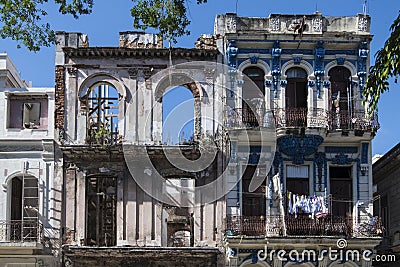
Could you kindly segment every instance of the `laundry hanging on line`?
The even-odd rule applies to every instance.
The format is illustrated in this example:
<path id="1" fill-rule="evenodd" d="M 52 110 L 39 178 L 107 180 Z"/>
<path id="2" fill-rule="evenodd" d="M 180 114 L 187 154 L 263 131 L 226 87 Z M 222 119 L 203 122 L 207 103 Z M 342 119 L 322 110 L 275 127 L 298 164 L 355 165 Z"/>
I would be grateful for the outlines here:
<path id="1" fill-rule="evenodd" d="M 328 215 L 328 209 L 325 201 L 327 199 L 323 196 L 312 196 L 298 195 L 291 192 L 287 192 L 288 204 L 288 210 L 289 214 L 295 214 L 295 218 L 301 209 L 302 213 L 311 214 L 312 218 L 317 217 L 315 218 L 320 218 Z"/>

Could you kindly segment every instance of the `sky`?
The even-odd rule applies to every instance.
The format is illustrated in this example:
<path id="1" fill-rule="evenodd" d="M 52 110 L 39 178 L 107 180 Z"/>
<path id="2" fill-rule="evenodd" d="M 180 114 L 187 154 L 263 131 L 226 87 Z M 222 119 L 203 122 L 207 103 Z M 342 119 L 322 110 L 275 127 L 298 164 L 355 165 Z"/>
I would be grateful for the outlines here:
<path id="1" fill-rule="evenodd" d="M 311 14 L 318 10 L 325 16 L 354 16 L 358 13 L 363 13 L 363 0 L 281 0 L 277 1 L 263 0 L 238 0 L 236 9 L 236 0 L 210 0 L 207 4 L 197 5 L 195 0 L 189 0 L 189 18 L 192 22 L 189 28 L 191 35 L 180 38 L 174 47 L 193 47 L 198 36 L 203 33 L 213 33 L 213 27 L 215 15 L 231 12 L 237 12 L 239 16 L 266 17 L 270 14 L 282 13 L 291 14 Z M 47 19 L 55 30 L 80 32 L 88 34 L 90 46 L 118 46 L 119 36 L 120 31 L 133 30 L 133 20 L 130 14 L 132 0 L 123 0 L 113 1 L 99 0 L 94 2 L 93 13 L 76 20 L 71 17 L 58 14 L 56 6 L 50 3 L 46 5 L 49 15 Z M 40 52 L 36 53 L 31 52 L 24 48 L 17 49 L 17 42 L 10 40 L 0 40 L 0 52 L 6 52 L 19 70 L 23 79 L 27 81 L 32 81 L 33 86 L 39 86 L 54 87 L 54 47 L 42 48 Z M 373 141 L 372 154 L 384 154 L 399 142 L 400 124 L 397 116 L 400 97 L 400 84 L 391 83 L 391 89 L 382 96 L 379 105 L 379 120 L 381 127 Z M 374 36 L 371 46 L 371 65 L 374 61 L 373 56 L 379 48 L 383 47 L 385 41 L 389 35 L 389 27 L 397 16 L 400 9 L 400 0 L 368 0 L 367 7 L 367 13 L 372 17 L 371 32 Z"/>

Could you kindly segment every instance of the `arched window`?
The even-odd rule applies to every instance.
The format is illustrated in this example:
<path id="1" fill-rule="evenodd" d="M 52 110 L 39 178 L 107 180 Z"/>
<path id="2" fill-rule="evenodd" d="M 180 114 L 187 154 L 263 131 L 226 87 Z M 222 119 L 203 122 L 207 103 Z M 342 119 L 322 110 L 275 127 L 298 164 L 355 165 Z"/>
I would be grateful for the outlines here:
<path id="1" fill-rule="evenodd" d="M 113 87 L 107 84 L 100 84 L 95 86 L 94 86 L 86 96 L 87 114 L 87 141 L 91 144 L 102 144 L 102 145 L 114 143 L 118 141 L 118 119 L 119 97 L 118 91 Z"/>
<path id="2" fill-rule="evenodd" d="M 333 115 L 333 128 L 347 129 L 350 124 L 353 110 L 353 96 L 351 86 L 351 75 L 350 71 L 346 67 L 338 66 L 331 69 L 328 74 L 330 77 L 331 88 L 330 89 L 331 111 Z"/>
<path id="3" fill-rule="evenodd" d="M 286 126 L 303 127 L 307 125 L 307 106 L 308 108 L 307 99 L 308 94 L 307 83 L 307 74 L 305 70 L 299 67 L 295 67 L 287 70 L 286 74 L 287 78 L 287 84 L 285 94 L 285 104 Z"/>
<path id="4" fill-rule="evenodd" d="M 264 82 L 264 76 L 265 74 L 263 70 L 257 67 L 250 67 L 243 70 L 244 78 L 244 82 L 242 92 L 242 121 L 246 127 L 258 127 L 260 120 L 262 123 L 261 117 L 257 116 L 259 114 L 263 114 L 262 110 L 264 106 L 264 97 L 265 93 Z"/>
<path id="5" fill-rule="evenodd" d="M 187 88 L 182 86 L 178 86 L 170 89 L 164 93 L 162 100 L 162 120 L 163 124 L 162 135 L 162 140 L 163 144 L 169 145 L 188 144 L 193 143 L 194 139 L 194 97 L 192 92 Z"/>

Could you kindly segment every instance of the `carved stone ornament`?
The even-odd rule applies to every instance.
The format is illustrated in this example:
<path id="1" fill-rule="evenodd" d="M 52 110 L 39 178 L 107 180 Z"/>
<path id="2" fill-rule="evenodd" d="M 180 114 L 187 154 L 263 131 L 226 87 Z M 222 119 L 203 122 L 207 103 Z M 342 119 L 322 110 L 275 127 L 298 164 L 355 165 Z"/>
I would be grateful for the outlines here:
<path id="1" fill-rule="evenodd" d="M 78 71 L 78 69 L 74 67 L 69 67 L 68 69 L 67 67 L 68 74 L 71 76 L 76 76 Z"/>
<path id="2" fill-rule="evenodd" d="M 368 28 L 368 22 L 367 18 L 363 17 L 359 17 L 358 24 L 358 30 L 364 32 L 366 32 Z"/>
<path id="3" fill-rule="evenodd" d="M 226 24 L 227 26 L 227 30 L 230 32 L 235 32 L 237 28 L 236 18 L 232 17 L 228 17 L 227 20 Z"/>
<path id="4" fill-rule="evenodd" d="M 314 18 L 312 22 L 313 30 L 315 32 L 322 32 L 322 19 L 321 17 L 318 17 Z"/>
<path id="5" fill-rule="evenodd" d="M 270 22 L 270 30 L 272 31 L 276 31 L 274 32 L 280 31 L 280 21 L 279 17 L 273 17 L 275 18 L 271 18 L 269 22 Z"/>

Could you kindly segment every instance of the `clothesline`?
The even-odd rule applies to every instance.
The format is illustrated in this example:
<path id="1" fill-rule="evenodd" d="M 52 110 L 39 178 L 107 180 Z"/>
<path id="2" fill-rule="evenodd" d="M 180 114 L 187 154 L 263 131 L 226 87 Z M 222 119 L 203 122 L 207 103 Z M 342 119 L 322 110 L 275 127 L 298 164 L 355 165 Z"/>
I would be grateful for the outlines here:
<path id="1" fill-rule="evenodd" d="M 305 213 L 311 214 L 312 218 L 316 217 L 317 218 L 324 217 L 328 215 L 328 210 L 326 202 L 326 196 L 312 196 L 298 195 L 288 191 L 287 193 L 288 211 L 290 214 L 294 214 L 297 218 L 297 214 L 300 210 Z"/>

